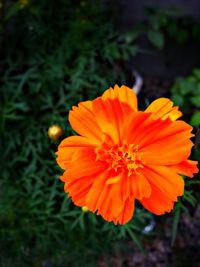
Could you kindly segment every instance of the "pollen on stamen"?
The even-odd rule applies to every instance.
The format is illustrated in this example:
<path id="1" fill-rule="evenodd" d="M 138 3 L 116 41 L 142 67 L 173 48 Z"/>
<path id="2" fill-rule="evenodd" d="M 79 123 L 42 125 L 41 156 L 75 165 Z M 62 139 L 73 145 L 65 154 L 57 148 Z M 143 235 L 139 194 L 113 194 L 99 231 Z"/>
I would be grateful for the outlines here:
<path id="1" fill-rule="evenodd" d="M 132 144 L 128 144 L 125 142 L 123 142 L 122 146 L 120 146 L 116 145 L 106 149 L 102 147 L 96 149 L 95 151 L 97 156 L 96 155 L 96 160 L 98 160 L 103 161 L 108 163 L 108 170 L 113 170 L 116 172 L 121 169 L 126 169 L 128 172 L 128 176 L 129 176 L 134 173 L 137 173 L 138 169 L 139 168 L 143 168 L 142 155 L 143 154 L 139 152 L 139 148 L 138 145 Z"/>

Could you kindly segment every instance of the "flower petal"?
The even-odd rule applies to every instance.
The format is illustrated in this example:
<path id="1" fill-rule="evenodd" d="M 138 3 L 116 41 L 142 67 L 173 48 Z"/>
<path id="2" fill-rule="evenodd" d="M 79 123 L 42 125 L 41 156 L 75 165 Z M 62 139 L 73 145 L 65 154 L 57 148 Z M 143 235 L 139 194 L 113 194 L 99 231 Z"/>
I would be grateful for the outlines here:
<path id="1" fill-rule="evenodd" d="M 144 130 L 140 127 L 143 125 L 143 127 L 150 116 L 150 114 L 142 112 L 135 112 L 130 114 L 129 115 L 126 119 L 126 121 L 122 130 L 122 131 L 121 135 L 123 140 L 130 144 L 134 143 L 136 144 L 135 139 L 136 141 L 136 137 Z M 150 122 L 153 122 L 153 120 L 150 120 Z M 146 131 L 145 134 L 146 136 Z"/>
<path id="2" fill-rule="evenodd" d="M 155 120 L 151 118 L 151 114 L 142 112 L 134 112 L 127 121 L 123 128 L 122 139 L 128 143 L 138 145 L 138 149 L 141 154 L 142 152 L 142 160 L 148 164 L 161 165 L 170 165 L 177 164 L 189 157 L 193 143 L 188 139 L 193 136 L 191 133 L 192 127 L 186 123 L 182 121 L 177 121 L 173 122 L 169 119 L 163 120 L 159 119 Z"/>
<path id="3" fill-rule="evenodd" d="M 66 138 L 62 141 L 58 147 L 58 151 L 56 153 L 57 157 L 56 160 L 59 166 L 63 169 L 67 169 L 69 166 L 72 160 L 74 154 L 79 150 L 84 147 L 94 147 L 98 144 L 96 142 L 84 137 L 78 136 L 72 136 L 67 138 Z"/>
<path id="4" fill-rule="evenodd" d="M 86 197 L 89 191 L 98 177 L 107 167 L 107 165 L 103 162 L 98 161 L 97 163 L 95 160 L 96 156 L 93 151 L 92 149 L 87 148 L 83 148 L 76 151 L 71 161 L 68 169 L 61 178 L 61 180 L 65 182 L 65 191 L 69 193 L 69 197 L 72 197 L 73 202 L 77 205 L 82 206 L 87 206 L 86 203 Z"/>
<path id="5" fill-rule="evenodd" d="M 151 194 L 151 187 L 147 179 L 146 179 L 142 173 L 138 173 L 140 174 L 133 175 L 130 177 L 129 178 L 131 179 L 132 191 L 133 196 L 137 199 L 141 199 L 145 197 L 149 197 Z"/>
<path id="6" fill-rule="evenodd" d="M 194 173 L 198 173 L 199 171 L 197 166 L 198 162 L 196 161 L 187 160 L 183 161 L 176 165 L 168 166 L 171 170 L 175 172 L 192 178 L 194 175 Z"/>
<path id="7" fill-rule="evenodd" d="M 129 199 L 127 199 L 124 203 L 121 211 L 120 214 L 114 217 L 109 217 L 103 216 L 104 219 L 108 221 L 113 221 L 116 225 L 117 223 L 121 224 L 125 224 L 129 222 L 132 218 L 134 211 L 134 201 Z"/>
<path id="8" fill-rule="evenodd" d="M 169 118 L 173 121 L 174 121 L 180 117 L 182 116 L 182 114 L 178 109 L 178 107 L 173 107 L 173 102 L 167 98 L 161 98 L 157 99 L 150 104 L 145 111 L 145 112 L 150 113 L 152 113 L 152 117 L 153 119 L 157 119 L 160 118 L 164 120 L 164 119 Z"/>
<path id="9" fill-rule="evenodd" d="M 93 184 L 95 180 L 96 176 L 92 175 L 92 176 L 81 177 L 81 178 L 73 180 L 72 182 L 65 182 L 65 191 L 68 192 L 68 197 L 72 197 L 72 201 L 73 201 L 75 205 L 80 206 L 85 206 L 86 204 L 86 199 L 87 195 Z"/>
<path id="10" fill-rule="evenodd" d="M 176 201 L 178 196 L 182 196 L 184 193 L 184 182 L 183 178 L 168 168 L 164 166 L 157 166 L 149 165 L 144 167 L 144 168 L 140 170 L 149 182 L 151 186 L 153 185 L 165 194 L 169 195 L 168 196 L 172 201 Z"/>
<path id="11" fill-rule="evenodd" d="M 157 187 L 155 185 L 151 185 L 152 193 L 151 191 L 151 196 L 148 198 L 144 198 L 140 200 L 141 204 L 148 210 L 153 213 L 157 215 L 161 215 L 165 213 L 165 212 L 169 212 L 173 209 L 174 203 L 174 201 L 170 199 L 167 193 L 162 191 Z"/>
<path id="12" fill-rule="evenodd" d="M 96 161 L 96 154 L 95 154 L 93 149 L 85 148 L 83 148 L 76 151 L 73 156 L 73 160 L 71 162 L 70 166 L 68 170 L 69 174 L 68 173 L 69 179 L 69 181 L 72 181 L 81 177 L 85 177 L 98 174 L 99 173 L 107 169 L 108 167 L 107 163 L 102 161 Z"/>
<path id="13" fill-rule="evenodd" d="M 121 133 L 124 124 L 127 119 L 127 114 L 129 114 L 133 112 L 132 108 L 126 103 L 124 103 L 120 102 L 118 98 L 107 98 L 103 100 L 104 99 L 100 97 L 96 99 L 95 99 L 92 104 L 94 113 L 95 113 L 96 119 L 100 128 L 103 133 L 109 135 L 112 139 L 115 144 L 119 144 L 121 141 Z"/>
<path id="14" fill-rule="evenodd" d="M 91 188 L 87 196 L 86 201 L 86 206 L 93 212 L 94 212 L 98 210 L 98 214 L 99 214 L 103 217 L 109 218 L 113 218 L 117 216 L 121 211 L 123 207 L 123 203 L 121 195 L 121 191 L 120 182 L 115 183 L 111 185 L 106 183 L 107 180 L 110 176 L 109 172 L 105 172 L 100 175 L 97 178 Z M 121 175 L 123 174 L 118 174 Z"/>
<path id="15" fill-rule="evenodd" d="M 98 177 L 95 181 L 87 196 L 86 201 L 86 205 L 90 210 L 94 212 L 98 210 L 98 214 L 102 216 L 105 220 L 109 221 L 113 221 L 115 224 L 119 222 L 121 224 L 127 223 L 132 217 L 134 210 L 134 199 L 129 199 L 128 197 L 124 200 L 123 196 L 124 192 L 121 189 L 125 176 L 124 172 L 119 173 L 119 181 L 113 184 L 107 184 L 106 182 L 110 174 L 105 172 Z"/>
<path id="16" fill-rule="evenodd" d="M 127 86 L 123 85 L 120 88 L 117 84 L 116 86 L 115 84 L 114 89 L 110 87 L 110 88 L 106 90 L 102 96 L 103 101 L 104 100 L 109 99 L 113 99 L 118 98 L 120 102 L 123 102 L 129 104 L 133 110 L 133 111 L 137 111 L 138 109 L 137 102 L 137 98 L 136 94 L 133 89 L 128 88 Z"/>
<path id="17" fill-rule="evenodd" d="M 134 211 L 134 205 L 133 201 L 132 201 L 128 199 L 127 199 L 124 204 L 123 209 L 119 216 L 118 220 L 120 224 L 125 224 L 129 221 L 130 221 L 133 215 Z"/>
<path id="18" fill-rule="evenodd" d="M 142 157 L 145 162 L 149 164 L 162 165 L 172 165 L 180 163 L 182 161 L 187 159 L 190 155 L 193 144 L 189 138 L 193 136 L 191 133 L 192 127 L 182 121 L 178 121 L 168 124 L 168 121 L 163 121 L 163 126 L 161 123 L 160 127 L 153 127 L 153 123 L 152 126 L 151 133 L 146 137 L 142 140 L 142 135 L 135 136 L 135 141 L 139 146 L 141 154 L 143 153 Z M 142 124 L 141 126 L 141 132 L 142 130 Z M 148 132 L 145 133 L 148 135 Z"/>
<path id="19" fill-rule="evenodd" d="M 99 127 L 97 122 L 95 118 L 95 115 L 92 109 L 92 101 L 87 101 L 79 103 L 78 107 L 73 106 L 75 107 L 72 108 L 73 110 L 69 112 L 69 121 L 73 129 L 79 134 L 92 140 L 97 141 L 97 142 L 102 140 L 103 133 Z"/>

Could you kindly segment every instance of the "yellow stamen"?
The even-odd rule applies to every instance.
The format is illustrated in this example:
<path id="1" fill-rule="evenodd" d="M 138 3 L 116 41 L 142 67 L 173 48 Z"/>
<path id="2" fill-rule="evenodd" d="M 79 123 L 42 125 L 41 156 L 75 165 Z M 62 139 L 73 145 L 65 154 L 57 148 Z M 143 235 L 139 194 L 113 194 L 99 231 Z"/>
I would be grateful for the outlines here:
<path id="1" fill-rule="evenodd" d="M 102 148 L 103 147 L 96 149 L 96 153 L 97 155 L 96 160 L 104 161 L 108 163 L 109 165 L 108 170 L 112 170 L 112 169 L 117 172 L 120 169 L 126 169 L 128 172 L 128 176 L 129 176 L 134 173 L 136 173 L 138 168 L 143 168 L 143 164 L 141 159 L 142 155 L 139 151 L 138 145 L 132 144 L 128 144 L 125 142 L 123 142 L 122 146 L 118 146 L 116 145 L 108 149 Z"/>

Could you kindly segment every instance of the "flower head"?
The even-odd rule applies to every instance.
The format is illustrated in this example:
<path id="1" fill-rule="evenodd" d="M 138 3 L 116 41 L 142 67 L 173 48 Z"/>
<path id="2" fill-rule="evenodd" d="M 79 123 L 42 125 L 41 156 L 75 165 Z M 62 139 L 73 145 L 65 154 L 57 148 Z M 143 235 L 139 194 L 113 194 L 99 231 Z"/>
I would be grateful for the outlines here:
<path id="1" fill-rule="evenodd" d="M 59 144 L 57 155 L 57 162 L 65 171 L 61 178 L 65 185 L 65 190 L 72 199 L 75 204 L 82 207 L 86 206 L 91 211 L 101 215 L 106 220 L 116 223 L 125 224 L 132 218 L 134 211 L 134 200 L 139 200 L 144 207 L 155 214 L 160 215 L 171 211 L 178 196 L 184 195 L 184 181 L 180 174 L 191 177 L 198 172 L 197 162 L 188 160 L 193 144 L 190 139 L 193 135 L 191 133 L 192 127 L 183 121 L 177 120 L 182 114 L 177 107 L 173 107 L 173 103 L 167 98 L 156 99 L 144 112 L 138 111 L 137 98 L 134 91 L 125 86 L 120 87 L 116 85 L 114 89 L 110 88 L 100 97 L 92 101 L 87 101 L 79 103 L 78 107 L 73 107 L 69 114 L 69 121 L 72 127 L 79 135 L 66 138 Z"/>

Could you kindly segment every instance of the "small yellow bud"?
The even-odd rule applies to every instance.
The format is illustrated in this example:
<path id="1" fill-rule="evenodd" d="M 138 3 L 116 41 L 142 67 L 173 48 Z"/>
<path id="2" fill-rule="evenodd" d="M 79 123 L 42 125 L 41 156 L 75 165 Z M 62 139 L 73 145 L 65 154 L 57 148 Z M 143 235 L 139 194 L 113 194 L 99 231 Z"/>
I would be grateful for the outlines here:
<path id="1" fill-rule="evenodd" d="M 83 206 L 82 209 L 83 212 L 87 213 L 89 210 L 87 207 L 88 206 Z"/>
<path id="2" fill-rule="evenodd" d="M 48 130 L 48 134 L 49 138 L 55 141 L 57 141 L 64 133 L 64 132 L 61 126 L 55 124 L 55 125 L 50 126 Z"/>
<path id="3" fill-rule="evenodd" d="M 1 0 L 0 2 L 0 8 L 4 7 L 3 6 L 3 4 Z"/>

